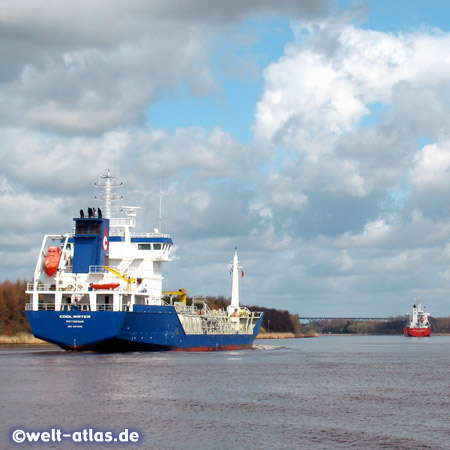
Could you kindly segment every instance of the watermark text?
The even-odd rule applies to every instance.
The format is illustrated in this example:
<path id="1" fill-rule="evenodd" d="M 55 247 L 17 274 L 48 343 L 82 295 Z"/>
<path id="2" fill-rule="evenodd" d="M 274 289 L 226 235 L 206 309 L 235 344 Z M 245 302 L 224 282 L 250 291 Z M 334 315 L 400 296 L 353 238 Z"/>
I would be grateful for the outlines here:
<path id="1" fill-rule="evenodd" d="M 44 431 L 16 429 L 11 431 L 10 435 L 11 441 L 17 444 L 27 443 L 59 443 L 65 441 L 69 441 L 82 444 L 89 443 L 139 443 L 142 439 L 141 433 L 137 431 L 126 428 L 120 432 L 100 430 L 89 428 L 70 432 L 64 431 L 59 428 L 52 428 Z"/>

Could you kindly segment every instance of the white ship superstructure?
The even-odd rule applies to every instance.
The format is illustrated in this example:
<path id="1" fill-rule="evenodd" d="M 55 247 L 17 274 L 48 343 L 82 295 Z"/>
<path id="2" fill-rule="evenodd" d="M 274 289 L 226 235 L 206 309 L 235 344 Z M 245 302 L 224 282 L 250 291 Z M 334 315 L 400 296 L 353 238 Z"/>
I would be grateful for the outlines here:
<path id="1" fill-rule="evenodd" d="M 32 294 L 32 309 L 66 310 L 75 303 L 81 310 L 109 310 L 118 311 L 126 309 L 135 304 L 162 304 L 162 264 L 170 261 L 173 244 L 171 237 L 154 229 L 152 233 L 134 233 L 138 208 L 125 206 L 120 209 L 114 204 L 121 198 L 114 189 L 118 184 L 110 171 L 106 171 L 97 185 L 103 188 L 100 199 L 104 201 L 104 217 L 100 208 L 88 208 L 86 212 L 80 210 L 80 218 L 75 220 L 75 227 L 71 235 L 46 235 L 42 244 L 34 275 L 34 282 L 28 286 L 28 293 Z M 54 272 L 46 270 L 46 259 L 50 248 L 62 249 Z M 98 263 L 86 265 L 86 261 Z M 113 215 L 123 213 L 120 217 Z"/>

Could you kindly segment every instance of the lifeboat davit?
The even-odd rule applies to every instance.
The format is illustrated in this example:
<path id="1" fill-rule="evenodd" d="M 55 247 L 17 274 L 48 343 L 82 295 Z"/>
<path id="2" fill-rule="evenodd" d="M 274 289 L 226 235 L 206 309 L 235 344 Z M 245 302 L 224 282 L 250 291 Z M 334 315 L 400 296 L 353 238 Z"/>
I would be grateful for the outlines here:
<path id="1" fill-rule="evenodd" d="M 60 248 L 55 246 L 48 247 L 46 255 L 44 259 L 43 265 L 43 269 L 46 274 L 51 277 L 55 274 L 58 268 L 62 252 Z"/>
<path id="2" fill-rule="evenodd" d="M 112 290 L 117 288 L 121 284 L 117 283 L 103 283 L 101 284 L 91 283 L 90 286 L 92 289 L 99 290 Z"/>

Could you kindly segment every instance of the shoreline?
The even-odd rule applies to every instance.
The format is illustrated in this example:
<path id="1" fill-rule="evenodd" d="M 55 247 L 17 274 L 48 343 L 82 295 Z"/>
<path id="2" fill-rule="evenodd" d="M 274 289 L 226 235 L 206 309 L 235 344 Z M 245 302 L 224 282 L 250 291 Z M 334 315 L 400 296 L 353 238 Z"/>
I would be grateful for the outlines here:
<path id="1" fill-rule="evenodd" d="M 269 333 L 271 332 L 267 333 L 261 333 L 256 336 L 256 339 L 281 339 L 302 338 L 309 338 L 318 337 L 321 335 L 317 333 L 309 334 L 296 334 L 289 332 Z"/>
<path id="2" fill-rule="evenodd" d="M 296 335 L 293 333 L 260 333 L 255 339 L 280 339 L 303 338 L 308 338 L 326 336 L 403 336 L 403 333 L 389 334 L 382 334 L 360 333 L 327 333 L 319 334 L 321 333 L 307 334 L 302 334 Z M 450 333 L 432 333 L 431 336 L 450 336 Z"/>
<path id="3" fill-rule="evenodd" d="M 16 345 L 52 345 L 52 344 L 34 337 L 31 333 L 22 332 L 15 335 L 10 336 L 6 335 L 0 335 L 0 346 L 5 345 L 3 346 Z"/>

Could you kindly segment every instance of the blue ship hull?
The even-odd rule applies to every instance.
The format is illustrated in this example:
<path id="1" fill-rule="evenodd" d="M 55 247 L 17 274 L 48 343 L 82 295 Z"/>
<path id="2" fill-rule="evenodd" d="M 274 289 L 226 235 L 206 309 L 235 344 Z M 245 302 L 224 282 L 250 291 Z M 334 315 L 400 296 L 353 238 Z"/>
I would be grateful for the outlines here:
<path id="1" fill-rule="evenodd" d="M 94 311 L 82 311 L 78 310 L 64 311 L 26 311 L 34 335 L 38 338 L 57 345 L 66 350 L 86 350 L 107 352 L 132 351 L 206 351 L 227 350 L 251 348 L 254 340 L 259 332 L 262 321 L 261 315 L 251 334 L 186 334 L 176 312 L 174 307 L 162 306 L 136 306 L 133 312 Z"/>

